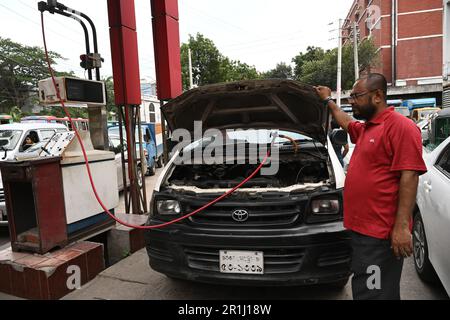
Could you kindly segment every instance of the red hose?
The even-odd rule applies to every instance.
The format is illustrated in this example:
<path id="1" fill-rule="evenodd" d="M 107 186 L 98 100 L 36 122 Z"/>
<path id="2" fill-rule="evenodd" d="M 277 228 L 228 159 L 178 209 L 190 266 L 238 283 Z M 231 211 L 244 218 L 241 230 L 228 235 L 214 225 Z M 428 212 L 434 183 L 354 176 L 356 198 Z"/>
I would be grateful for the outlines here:
<path id="1" fill-rule="evenodd" d="M 80 144 L 86 167 L 91 187 L 97 201 L 104 211 L 115 221 L 127 227 L 138 229 L 153 229 L 162 228 L 174 224 L 190 217 L 206 209 L 230 195 L 250 180 L 260 171 L 267 161 L 270 155 L 270 149 L 261 163 L 253 173 L 248 177 L 236 186 L 222 195 L 198 209 L 188 214 L 168 222 L 157 225 L 145 226 L 131 225 L 115 217 L 103 203 L 98 194 L 93 180 L 87 155 L 83 142 L 71 117 L 60 94 L 59 88 L 58 88 L 50 61 L 47 48 L 44 21 L 44 15 L 41 11 L 41 21 L 42 33 L 46 58 L 48 67 L 57 96 L 67 117 L 68 117 L 70 123 Z"/>

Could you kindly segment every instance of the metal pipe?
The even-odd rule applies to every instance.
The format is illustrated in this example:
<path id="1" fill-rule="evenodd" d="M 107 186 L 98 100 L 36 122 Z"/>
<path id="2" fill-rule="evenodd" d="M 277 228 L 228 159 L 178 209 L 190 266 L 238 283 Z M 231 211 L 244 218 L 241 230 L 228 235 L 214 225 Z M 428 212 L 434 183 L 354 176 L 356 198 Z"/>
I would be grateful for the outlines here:
<path id="1" fill-rule="evenodd" d="M 145 157 L 144 152 L 142 147 L 143 143 L 142 138 L 142 126 L 140 114 L 140 106 L 137 106 L 137 114 L 136 118 L 137 118 L 138 129 L 140 150 L 141 168 L 142 189 L 142 192 L 139 193 L 142 194 L 142 201 L 144 214 L 148 212 L 147 207 L 146 185 L 145 180 L 145 175 L 147 168 L 143 168 L 143 160 Z"/>
<path id="2" fill-rule="evenodd" d="M 85 14 L 81 12 L 74 9 L 68 7 L 62 4 L 58 3 L 57 8 L 61 10 L 68 11 L 71 13 L 75 14 L 82 17 L 83 18 L 90 24 L 92 31 L 93 36 L 94 52 L 96 54 L 98 54 L 98 45 L 97 34 L 95 25 L 91 19 Z M 97 81 L 100 81 L 100 71 L 98 67 L 94 69 L 96 69 L 96 77 Z"/>
<path id="3" fill-rule="evenodd" d="M 355 80 L 356 82 L 359 78 L 359 69 L 358 42 L 358 36 L 357 32 L 358 26 L 357 22 L 354 22 L 353 29 L 354 36 L 353 34 L 354 40 L 354 60 L 355 76 Z"/>
<path id="4" fill-rule="evenodd" d="M 124 147 L 125 147 L 123 133 L 123 117 L 122 106 L 118 106 L 119 126 L 119 137 L 121 145 L 121 162 L 122 170 L 123 188 L 125 203 L 126 213 L 130 213 L 129 210 L 130 209 L 128 195 L 128 188 L 126 176 L 127 172 L 125 163 L 126 163 Z"/>
<path id="5" fill-rule="evenodd" d="M 341 106 L 342 86 L 342 78 L 341 80 L 342 74 L 342 26 L 343 22 L 342 19 L 339 19 L 339 35 L 338 40 L 339 38 L 338 51 L 338 56 L 337 77 L 337 104 L 340 109 Z"/>
<path id="6" fill-rule="evenodd" d="M 391 21 L 391 68 L 392 86 L 395 87 L 396 83 L 396 47 L 397 39 L 396 35 L 397 23 L 396 18 L 397 20 L 397 0 L 392 0 Z"/>
<path id="7" fill-rule="evenodd" d="M 167 139 L 167 135 L 165 121 L 165 117 L 163 112 L 162 109 L 164 105 L 164 101 L 162 100 L 160 100 L 161 120 L 162 133 L 163 145 L 163 161 L 165 166 L 168 162 L 169 161 Z"/>
<path id="8" fill-rule="evenodd" d="M 67 12 L 61 11 L 63 10 L 54 10 L 54 13 L 60 14 L 60 15 L 71 18 L 79 22 L 81 25 L 84 31 L 85 37 L 86 55 L 89 55 L 90 53 L 90 48 L 89 33 L 85 23 L 80 19 L 77 17 Z M 88 76 L 89 80 L 92 80 L 92 70 L 88 69 Z"/>

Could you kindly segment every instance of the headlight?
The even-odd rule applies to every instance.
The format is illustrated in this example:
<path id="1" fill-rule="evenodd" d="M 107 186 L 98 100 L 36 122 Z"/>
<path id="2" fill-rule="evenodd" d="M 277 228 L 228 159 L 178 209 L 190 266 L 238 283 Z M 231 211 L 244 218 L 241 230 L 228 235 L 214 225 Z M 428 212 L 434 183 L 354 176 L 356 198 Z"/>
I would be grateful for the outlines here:
<path id="1" fill-rule="evenodd" d="M 181 213 L 181 207 L 180 203 L 176 200 L 159 200 L 161 201 L 157 201 L 157 210 L 158 214 L 163 215 L 176 215 Z"/>
<path id="2" fill-rule="evenodd" d="M 313 200 L 311 204 L 311 210 L 313 214 L 318 215 L 334 215 L 339 214 L 340 210 L 340 205 L 339 200 L 324 199 L 321 199 L 317 200 Z"/>

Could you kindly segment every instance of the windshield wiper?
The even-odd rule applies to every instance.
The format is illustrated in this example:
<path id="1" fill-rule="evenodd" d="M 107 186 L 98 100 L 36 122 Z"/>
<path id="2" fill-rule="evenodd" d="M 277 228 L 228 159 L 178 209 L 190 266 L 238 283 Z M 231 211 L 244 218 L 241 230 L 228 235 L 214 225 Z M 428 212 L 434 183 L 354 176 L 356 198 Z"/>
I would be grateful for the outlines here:
<path id="1" fill-rule="evenodd" d="M 7 158 L 7 149 L 3 148 L 5 147 L 3 145 L 0 149 L 0 150 L 5 152 L 4 155 L 5 156 L 1 159 L 4 160 Z"/>
<path id="2" fill-rule="evenodd" d="M 41 150 L 45 152 L 46 154 L 51 155 L 51 154 L 45 147 L 41 147 Z"/>

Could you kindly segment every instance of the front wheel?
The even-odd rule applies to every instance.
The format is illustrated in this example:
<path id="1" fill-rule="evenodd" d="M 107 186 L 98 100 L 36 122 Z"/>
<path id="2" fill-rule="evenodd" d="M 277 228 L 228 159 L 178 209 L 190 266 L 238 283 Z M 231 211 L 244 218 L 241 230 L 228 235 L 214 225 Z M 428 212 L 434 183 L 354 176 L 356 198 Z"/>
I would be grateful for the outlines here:
<path id="1" fill-rule="evenodd" d="M 141 166 L 138 166 L 136 171 L 137 177 L 137 181 L 140 189 L 141 187 L 142 189 L 143 184 L 142 175 L 142 170 Z"/>
<path id="2" fill-rule="evenodd" d="M 426 282 L 437 283 L 438 278 L 434 269 L 429 259 L 429 254 L 426 236 L 422 217 L 418 212 L 414 218 L 413 235 L 413 254 L 415 267 L 416 271 L 421 279 Z"/>
<path id="3" fill-rule="evenodd" d="M 156 161 L 153 161 L 153 162 L 152 166 L 148 168 L 147 174 L 150 176 L 151 176 L 155 175 L 156 171 Z"/>

